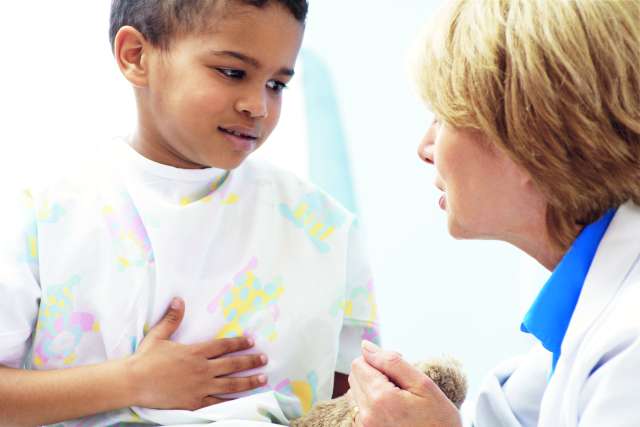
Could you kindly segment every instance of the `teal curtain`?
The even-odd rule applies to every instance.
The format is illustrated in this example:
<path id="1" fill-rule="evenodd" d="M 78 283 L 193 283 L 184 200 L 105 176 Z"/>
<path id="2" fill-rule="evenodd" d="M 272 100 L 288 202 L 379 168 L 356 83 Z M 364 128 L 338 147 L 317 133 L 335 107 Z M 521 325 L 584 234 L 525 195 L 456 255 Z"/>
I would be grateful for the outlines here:
<path id="1" fill-rule="evenodd" d="M 310 180 L 339 201 L 352 212 L 357 213 L 357 208 L 349 159 L 348 146 L 340 116 L 336 94 L 329 69 L 319 56 L 308 50 L 303 50 L 301 57 L 303 64 L 303 83 L 308 132 L 309 154 L 309 170 Z"/>

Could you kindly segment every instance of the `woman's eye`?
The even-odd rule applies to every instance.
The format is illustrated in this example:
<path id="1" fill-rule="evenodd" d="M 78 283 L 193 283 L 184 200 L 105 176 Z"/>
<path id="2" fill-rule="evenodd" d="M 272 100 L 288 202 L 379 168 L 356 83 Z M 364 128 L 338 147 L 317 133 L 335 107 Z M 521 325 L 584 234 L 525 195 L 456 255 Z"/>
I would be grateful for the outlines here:
<path id="1" fill-rule="evenodd" d="M 281 93 L 282 91 L 283 90 L 287 88 L 287 86 L 285 83 L 275 80 L 271 80 L 267 83 L 267 87 L 276 93 Z"/>
<path id="2" fill-rule="evenodd" d="M 216 68 L 217 71 L 225 77 L 238 80 L 244 78 L 246 74 L 244 71 L 235 69 L 221 68 Z"/>

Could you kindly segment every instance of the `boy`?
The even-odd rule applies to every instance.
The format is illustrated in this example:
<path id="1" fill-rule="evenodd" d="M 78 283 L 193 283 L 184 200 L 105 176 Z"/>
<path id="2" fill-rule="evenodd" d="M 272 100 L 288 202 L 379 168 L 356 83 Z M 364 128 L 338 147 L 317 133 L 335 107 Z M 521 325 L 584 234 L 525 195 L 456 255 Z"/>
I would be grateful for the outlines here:
<path id="1" fill-rule="evenodd" d="M 263 143 L 278 122 L 282 90 L 291 78 L 304 30 L 307 0 L 115 0 L 112 5 L 111 40 L 118 67 L 133 87 L 139 114 L 135 133 L 66 179 L 35 187 L 25 194 L 26 222 L 22 228 L 8 226 L 2 236 L 23 232 L 7 243 L 0 266 L 0 295 L 7 303 L 0 317 L 0 411 L 8 423 L 107 426 L 123 423 L 187 424 L 230 419 L 280 422 L 309 409 L 314 402 L 343 392 L 350 361 L 358 355 L 360 338 L 376 335 L 375 307 L 369 274 L 352 215 L 313 187 L 278 169 L 244 160 Z"/>

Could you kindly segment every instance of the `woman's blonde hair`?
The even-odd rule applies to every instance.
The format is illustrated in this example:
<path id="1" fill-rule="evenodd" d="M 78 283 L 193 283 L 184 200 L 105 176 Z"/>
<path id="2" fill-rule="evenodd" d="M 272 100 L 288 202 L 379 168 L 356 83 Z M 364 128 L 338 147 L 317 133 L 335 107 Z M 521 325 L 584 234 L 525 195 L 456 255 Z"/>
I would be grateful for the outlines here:
<path id="1" fill-rule="evenodd" d="M 636 0 L 455 0 L 448 11 L 427 29 L 427 38 L 420 48 L 417 77 L 422 96 L 437 116 L 453 126 L 478 129 L 491 141 L 506 151 L 514 161 L 526 169 L 547 200 L 547 227 L 550 235 L 560 247 L 567 248 L 576 237 L 576 226 L 593 222 L 610 209 L 631 200 L 640 205 L 640 2 Z"/>

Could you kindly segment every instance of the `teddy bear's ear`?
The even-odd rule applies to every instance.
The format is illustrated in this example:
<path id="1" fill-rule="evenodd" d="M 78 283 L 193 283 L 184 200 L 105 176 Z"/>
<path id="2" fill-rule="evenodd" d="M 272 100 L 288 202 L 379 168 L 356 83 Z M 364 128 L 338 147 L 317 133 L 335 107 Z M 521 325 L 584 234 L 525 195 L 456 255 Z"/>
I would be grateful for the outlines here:
<path id="1" fill-rule="evenodd" d="M 450 357 L 443 357 L 441 358 L 431 359 L 414 365 L 433 380 L 459 410 L 466 397 L 468 386 L 466 376 L 462 370 L 460 362 Z"/>

